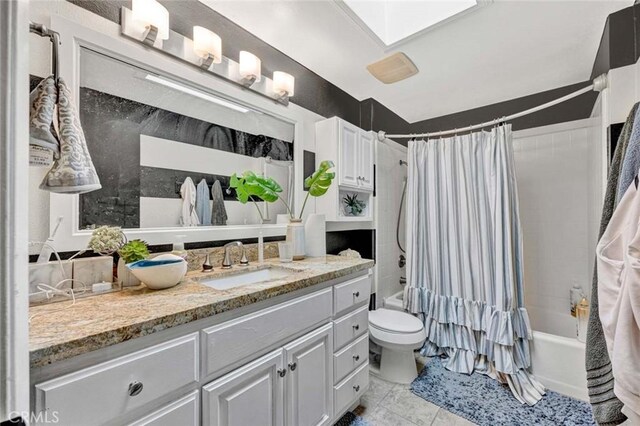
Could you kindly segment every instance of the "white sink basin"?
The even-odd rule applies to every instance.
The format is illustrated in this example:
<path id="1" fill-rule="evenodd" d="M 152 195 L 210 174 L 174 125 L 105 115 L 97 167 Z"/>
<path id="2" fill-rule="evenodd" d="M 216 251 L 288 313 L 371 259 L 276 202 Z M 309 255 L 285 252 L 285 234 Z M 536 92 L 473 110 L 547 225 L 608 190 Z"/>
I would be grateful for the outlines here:
<path id="1" fill-rule="evenodd" d="M 267 269 L 256 270 L 244 272 L 240 272 L 230 275 L 218 278 L 201 279 L 199 283 L 218 290 L 226 290 L 246 285 L 266 282 L 286 278 L 297 272 L 280 269 L 267 268 Z"/>

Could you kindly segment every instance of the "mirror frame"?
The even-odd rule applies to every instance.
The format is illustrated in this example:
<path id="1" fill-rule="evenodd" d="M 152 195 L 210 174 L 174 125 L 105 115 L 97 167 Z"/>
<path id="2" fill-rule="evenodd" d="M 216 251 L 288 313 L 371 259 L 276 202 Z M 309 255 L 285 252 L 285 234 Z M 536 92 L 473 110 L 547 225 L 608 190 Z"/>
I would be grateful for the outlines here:
<path id="1" fill-rule="evenodd" d="M 174 60 L 161 53 L 130 40 L 120 35 L 120 26 L 111 22 L 105 25 L 104 32 L 91 29 L 69 19 L 54 15 L 51 19 L 51 27 L 60 34 L 60 74 L 71 88 L 74 98 L 79 100 L 80 64 L 80 51 L 84 47 L 173 79 L 196 87 L 275 117 L 294 126 L 294 167 L 293 212 L 298 213 L 304 193 L 302 187 L 303 175 L 304 123 L 306 110 L 292 103 L 288 107 L 261 97 L 219 79 L 210 73 L 205 73 L 178 60 Z M 183 236 L 182 242 L 203 242 L 252 238 L 258 237 L 260 232 L 266 237 L 285 236 L 286 224 L 250 225 L 239 225 L 199 227 L 133 228 L 123 230 L 129 239 L 142 239 L 151 245 L 170 244 L 177 241 L 177 236 Z M 92 230 L 79 230 L 79 196 L 50 193 L 49 225 L 52 230 L 60 216 L 65 218 L 59 228 L 55 243 L 57 251 L 70 251 L 85 249 Z"/>

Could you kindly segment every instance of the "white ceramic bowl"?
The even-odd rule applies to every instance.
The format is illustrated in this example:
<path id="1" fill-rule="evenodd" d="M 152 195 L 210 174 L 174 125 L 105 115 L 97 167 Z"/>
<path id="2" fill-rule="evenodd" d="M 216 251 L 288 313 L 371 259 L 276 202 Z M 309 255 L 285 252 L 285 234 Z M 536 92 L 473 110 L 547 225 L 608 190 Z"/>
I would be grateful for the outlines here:
<path id="1" fill-rule="evenodd" d="M 170 254 L 164 254 L 156 257 L 147 261 L 147 264 L 151 263 L 151 265 L 142 267 L 134 267 L 139 262 L 134 262 L 127 265 L 134 276 L 144 283 L 148 288 L 156 290 L 164 289 L 172 287 L 178 284 L 183 278 L 187 271 L 187 262 L 178 256 Z M 153 261 L 162 261 L 175 260 L 175 263 L 153 265 Z"/>

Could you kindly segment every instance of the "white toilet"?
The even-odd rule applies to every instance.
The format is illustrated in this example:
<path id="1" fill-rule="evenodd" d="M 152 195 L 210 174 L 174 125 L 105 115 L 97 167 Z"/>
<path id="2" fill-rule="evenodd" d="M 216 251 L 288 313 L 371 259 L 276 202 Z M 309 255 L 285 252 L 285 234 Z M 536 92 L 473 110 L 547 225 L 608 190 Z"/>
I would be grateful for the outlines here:
<path id="1" fill-rule="evenodd" d="M 394 309 L 380 308 L 369 312 L 369 323 L 370 339 L 382 348 L 379 373 L 380 377 L 388 381 L 405 384 L 411 383 L 417 377 L 418 373 L 414 355 L 414 350 L 421 348 L 426 338 L 426 333 L 420 320 L 409 313 Z"/>

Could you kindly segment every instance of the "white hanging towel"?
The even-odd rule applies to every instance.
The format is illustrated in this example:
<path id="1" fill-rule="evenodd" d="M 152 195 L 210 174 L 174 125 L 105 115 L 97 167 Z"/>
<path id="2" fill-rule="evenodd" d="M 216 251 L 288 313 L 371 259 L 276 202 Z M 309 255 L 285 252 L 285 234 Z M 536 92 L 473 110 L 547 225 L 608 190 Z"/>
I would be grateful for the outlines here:
<path id="1" fill-rule="evenodd" d="M 606 230 L 597 246 L 597 260 L 599 313 L 611 361 L 614 380 L 614 393 L 624 405 L 624 411 L 630 419 L 640 419 L 640 371 L 637 366 L 640 355 L 640 192 L 635 185 L 631 184 L 616 209 Z"/>
<path id="2" fill-rule="evenodd" d="M 183 200 L 182 207 L 182 214 L 180 222 L 181 226 L 199 226 L 200 221 L 196 212 L 196 188 L 191 178 L 190 177 L 186 177 L 181 187 L 180 192 Z"/>

